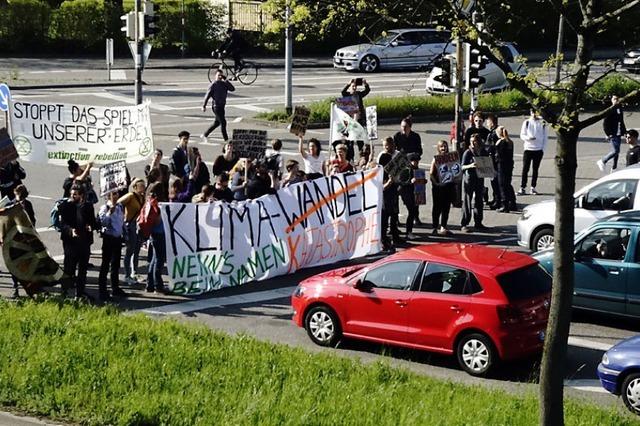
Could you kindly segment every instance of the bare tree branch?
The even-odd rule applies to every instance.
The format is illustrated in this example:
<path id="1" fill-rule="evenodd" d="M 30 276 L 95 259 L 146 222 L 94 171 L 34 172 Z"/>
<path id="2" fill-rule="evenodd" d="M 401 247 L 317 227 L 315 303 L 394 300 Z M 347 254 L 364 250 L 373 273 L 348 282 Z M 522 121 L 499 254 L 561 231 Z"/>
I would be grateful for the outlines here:
<path id="1" fill-rule="evenodd" d="M 587 27 L 591 27 L 600 26 L 606 23 L 613 18 L 614 18 L 631 9 L 637 5 L 640 4 L 640 0 L 632 0 L 625 5 L 621 7 L 616 10 L 606 13 L 597 18 L 591 19 L 588 23 Z"/>
<path id="2" fill-rule="evenodd" d="M 592 116 L 585 119 L 579 122 L 577 127 L 580 131 L 591 125 L 596 123 L 606 117 L 616 106 L 612 105 L 611 106 L 597 113 Z M 636 89 L 625 96 L 619 99 L 619 103 L 622 104 L 629 102 L 634 102 L 640 99 L 640 89 Z"/>
<path id="3" fill-rule="evenodd" d="M 614 68 L 610 68 L 607 70 L 601 75 L 597 77 L 591 82 L 587 84 L 584 90 L 587 91 L 601 80 L 603 79 L 612 73 L 616 72 L 618 71 Z"/>

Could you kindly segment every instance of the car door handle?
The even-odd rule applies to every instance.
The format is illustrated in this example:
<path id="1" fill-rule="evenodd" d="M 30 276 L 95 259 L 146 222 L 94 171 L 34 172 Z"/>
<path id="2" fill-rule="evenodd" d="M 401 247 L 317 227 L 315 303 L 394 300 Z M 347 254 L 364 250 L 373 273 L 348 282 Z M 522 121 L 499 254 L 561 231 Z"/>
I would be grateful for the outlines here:
<path id="1" fill-rule="evenodd" d="M 407 301 L 405 300 L 397 300 L 396 299 L 395 304 L 401 307 L 403 307 L 407 305 Z"/>
<path id="2" fill-rule="evenodd" d="M 462 308 L 460 306 L 456 305 L 451 305 L 450 308 L 450 310 L 457 312 L 463 311 L 462 310 Z"/>
<path id="3" fill-rule="evenodd" d="M 619 275 L 620 271 L 618 268 L 608 268 L 608 272 L 612 275 Z"/>

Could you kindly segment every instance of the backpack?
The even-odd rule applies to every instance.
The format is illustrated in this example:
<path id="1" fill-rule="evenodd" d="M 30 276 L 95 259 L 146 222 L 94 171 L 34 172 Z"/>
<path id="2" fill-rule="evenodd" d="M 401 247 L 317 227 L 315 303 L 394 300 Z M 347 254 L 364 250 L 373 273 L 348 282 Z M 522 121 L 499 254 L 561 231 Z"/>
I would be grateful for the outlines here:
<path id="1" fill-rule="evenodd" d="M 280 154 L 278 153 L 274 153 L 266 158 L 265 161 L 265 165 L 267 169 L 267 170 L 272 171 L 278 172 L 280 169 Z"/>
<path id="2" fill-rule="evenodd" d="M 149 238 L 152 230 L 158 217 L 160 216 L 160 212 L 158 208 L 147 201 L 143 206 L 137 219 L 137 223 L 140 234 L 145 238 Z"/>
<path id="3" fill-rule="evenodd" d="M 60 208 L 63 203 L 67 202 L 68 198 L 62 198 L 55 201 L 53 206 L 50 212 L 50 227 L 53 227 L 56 231 L 61 232 L 62 230 L 62 224 L 60 216 Z"/>

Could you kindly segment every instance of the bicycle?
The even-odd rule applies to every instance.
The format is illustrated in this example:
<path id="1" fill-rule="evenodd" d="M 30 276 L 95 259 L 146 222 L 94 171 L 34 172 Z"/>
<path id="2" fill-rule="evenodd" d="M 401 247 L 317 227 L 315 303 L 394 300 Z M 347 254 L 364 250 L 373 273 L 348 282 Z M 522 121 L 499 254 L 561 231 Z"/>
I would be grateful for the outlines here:
<path id="1" fill-rule="evenodd" d="M 235 66 L 227 64 L 224 57 L 216 52 L 211 55 L 215 58 L 220 59 L 220 62 L 215 62 L 209 67 L 208 76 L 209 81 L 212 82 L 215 76 L 215 74 L 218 70 L 222 70 L 225 75 L 232 76 L 241 83 L 245 85 L 250 85 L 258 78 L 258 68 L 256 64 L 252 62 L 244 60 L 242 61 L 243 67 L 238 71 L 236 71 Z"/>

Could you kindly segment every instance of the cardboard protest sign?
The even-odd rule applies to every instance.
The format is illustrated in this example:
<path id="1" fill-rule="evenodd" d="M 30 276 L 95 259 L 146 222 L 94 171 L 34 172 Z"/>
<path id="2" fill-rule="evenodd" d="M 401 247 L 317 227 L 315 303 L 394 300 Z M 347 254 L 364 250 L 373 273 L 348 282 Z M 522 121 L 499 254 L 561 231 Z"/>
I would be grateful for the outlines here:
<path id="1" fill-rule="evenodd" d="M 479 178 L 490 178 L 492 179 L 495 175 L 495 170 L 493 166 L 493 160 L 488 156 L 475 156 L 474 160 L 476 167 L 476 173 Z"/>
<path id="2" fill-rule="evenodd" d="M 335 104 L 339 109 L 347 114 L 352 117 L 360 112 L 357 98 L 354 96 L 348 96 L 344 97 L 340 97 L 335 99 Z"/>
<path id="3" fill-rule="evenodd" d="M 414 188 L 414 194 L 416 205 L 426 205 L 426 186 L 427 182 L 426 175 L 426 171 L 423 169 L 413 169 L 413 175 L 415 179 Z"/>
<path id="4" fill-rule="evenodd" d="M 444 184 L 452 182 L 460 181 L 462 177 L 462 171 L 460 161 L 459 153 L 456 151 L 434 156 L 436 168 L 438 175 L 438 179 L 441 184 Z"/>
<path id="5" fill-rule="evenodd" d="M 126 172 L 126 161 L 120 161 L 112 163 L 100 167 L 100 181 L 101 197 L 113 191 L 119 191 L 127 187 Z"/>
<path id="6" fill-rule="evenodd" d="M 406 182 L 411 179 L 411 167 L 410 162 L 407 157 L 404 153 L 398 151 L 389 162 L 385 165 L 384 169 L 393 180 L 398 183 L 402 182 Z"/>
<path id="7" fill-rule="evenodd" d="M 288 186 L 271 195 L 236 203 L 215 202 L 206 204 L 180 203 L 161 203 L 161 209 L 166 238 L 168 274 L 170 278 L 169 288 L 176 294 L 194 295 L 292 273 L 303 268 L 327 264 L 377 253 L 381 250 L 380 231 L 383 169 L 378 167 L 366 171 L 333 175 Z"/>
<path id="8" fill-rule="evenodd" d="M 267 131 L 259 130 L 237 129 L 233 129 L 232 141 L 234 152 L 238 154 L 242 158 L 259 159 L 264 157 L 267 143 L 266 139 L 267 137 Z"/>
<path id="9" fill-rule="evenodd" d="M 294 112 L 291 125 L 290 126 L 289 132 L 297 136 L 301 136 L 305 134 L 307 127 L 311 110 L 304 106 L 295 106 Z"/>
<path id="10" fill-rule="evenodd" d="M 34 102 L 30 101 L 13 101 L 10 112 L 11 132 L 16 149 L 21 159 L 31 162 L 65 165 L 70 158 L 80 163 L 92 161 L 98 164 L 103 164 L 124 159 L 128 163 L 145 160 L 154 150 L 150 116 L 149 102 L 134 106 L 113 107 L 87 106 L 71 104 Z"/>
<path id="11" fill-rule="evenodd" d="M 369 140 L 378 140 L 377 117 L 377 106 L 370 106 L 366 108 L 366 120 L 367 132 Z"/>
<path id="12" fill-rule="evenodd" d="M 12 141 L 8 133 L 6 128 L 0 128 L 0 168 L 12 161 L 18 159 L 18 154 Z"/>

